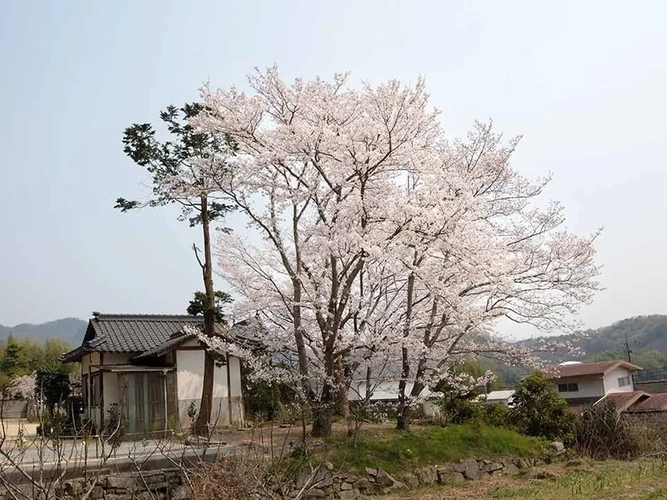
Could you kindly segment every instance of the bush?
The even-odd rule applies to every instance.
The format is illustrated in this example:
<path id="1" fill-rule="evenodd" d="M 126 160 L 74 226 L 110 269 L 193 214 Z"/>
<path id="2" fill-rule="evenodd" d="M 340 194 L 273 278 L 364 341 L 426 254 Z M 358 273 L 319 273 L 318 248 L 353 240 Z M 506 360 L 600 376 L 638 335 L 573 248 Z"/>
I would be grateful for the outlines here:
<path id="1" fill-rule="evenodd" d="M 444 401 L 441 406 L 447 423 L 456 424 L 464 424 L 476 421 L 484 421 L 485 404 L 465 398 L 452 398 Z"/>
<path id="2" fill-rule="evenodd" d="M 483 417 L 485 423 L 491 426 L 500 427 L 508 426 L 508 421 L 509 409 L 505 406 L 501 404 L 486 404 L 484 408 L 484 413 Z"/>
<path id="3" fill-rule="evenodd" d="M 595 459 L 606 459 L 610 458 L 625 459 L 635 457 L 640 453 L 641 447 L 638 429 L 636 429 L 620 415 L 614 402 L 608 401 L 594 406 L 587 409 L 577 423 L 576 429 L 575 446 L 578 452 Z"/>
<path id="4" fill-rule="evenodd" d="M 536 371 L 517 383 L 515 393 L 513 397 L 514 407 L 508 413 L 508 422 L 521 432 L 531 436 L 541 436 L 551 440 L 559 439 L 567 443 L 573 442 L 577 416 L 569 408 L 566 401 L 559 396 L 552 387 L 551 382 L 541 373 Z"/>

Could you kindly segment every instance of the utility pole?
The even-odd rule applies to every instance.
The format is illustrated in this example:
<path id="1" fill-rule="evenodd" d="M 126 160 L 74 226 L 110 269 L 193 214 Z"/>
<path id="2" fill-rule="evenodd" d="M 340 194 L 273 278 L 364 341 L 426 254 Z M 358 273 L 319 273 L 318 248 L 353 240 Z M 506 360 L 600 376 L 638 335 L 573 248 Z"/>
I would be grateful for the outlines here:
<path id="1" fill-rule="evenodd" d="M 629 344 L 627 332 L 625 332 L 625 337 L 624 348 L 625 346 L 624 352 L 626 353 L 627 357 L 629 363 L 632 363 L 631 356 L 632 352 L 633 352 L 630 348 L 630 344 Z"/>

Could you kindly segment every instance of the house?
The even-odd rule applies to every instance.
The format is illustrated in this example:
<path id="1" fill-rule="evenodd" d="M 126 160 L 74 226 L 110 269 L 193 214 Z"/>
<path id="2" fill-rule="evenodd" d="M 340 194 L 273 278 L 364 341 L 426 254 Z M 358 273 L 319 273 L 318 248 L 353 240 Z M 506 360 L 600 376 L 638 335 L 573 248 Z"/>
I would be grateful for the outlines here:
<path id="1" fill-rule="evenodd" d="M 161 431 L 180 427 L 184 430 L 190 426 L 192 409 L 199 410 L 203 385 L 205 348 L 195 334 L 185 331 L 185 326 L 203 326 L 203 318 L 184 315 L 157 315 L 103 314 L 95 312 L 90 320 L 81 346 L 63 355 L 63 362 L 81 362 L 82 390 L 84 398 L 84 418 L 91 420 L 97 430 L 103 428 L 114 405 L 119 407 L 124 417 L 126 432 L 132 434 Z M 244 420 L 240 359 L 220 352 L 214 368 L 213 412 L 211 422 L 220 426 L 238 424 Z M 230 328 L 216 323 L 216 334 L 233 338 L 236 325 Z"/>
<path id="2" fill-rule="evenodd" d="M 488 404 L 502 404 L 503 406 L 510 407 L 513 405 L 513 398 L 515 391 L 513 390 L 494 390 L 496 391 L 491 391 L 484 396 L 480 396 L 480 400 L 482 400 Z"/>
<path id="3" fill-rule="evenodd" d="M 642 369 L 628 362 L 622 361 L 604 361 L 591 363 L 573 362 L 567 362 L 559 365 L 553 374 L 549 377 L 558 393 L 567 401 L 569 406 L 576 410 L 582 410 L 585 406 L 595 403 L 609 393 L 625 392 L 629 393 L 634 392 L 634 387 L 632 373 Z"/>
<path id="4" fill-rule="evenodd" d="M 387 411 L 388 414 L 393 414 L 395 406 L 398 402 L 398 398 L 400 378 L 400 363 L 389 363 L 382 372 L 383 380 L 377 381 L 371 385 L 370 390 L 369 402 L 378 405 Z M 351 383 L 348 392 L 348 400 L 352 403 L 365 400 L 367 396 L 367 384 L 365 379 L 361 377 L 361 374 L 356 374 Z M 440 411 L 438 405 L 434 403 L 433 399 L 440 394 L 432 392 L 427 386 L 421 392 L 420 397 L 423 401 L 421 405 L 421 410 L 424 416 L 429 417 L 433 417 L 438 415 Z M 413 386 L 413 382 L 407 382 L 405 391 L 408 395 L 412 390 Z"/>

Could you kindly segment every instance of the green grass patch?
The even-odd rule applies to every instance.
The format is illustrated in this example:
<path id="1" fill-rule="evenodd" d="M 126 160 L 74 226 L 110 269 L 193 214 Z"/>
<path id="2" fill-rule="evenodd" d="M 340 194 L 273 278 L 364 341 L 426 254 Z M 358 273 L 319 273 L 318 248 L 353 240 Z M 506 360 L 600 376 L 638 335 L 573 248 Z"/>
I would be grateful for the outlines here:
<path id="1" fill-rule="evenodd" d="M 335 435 L 328 439 L 327 459 L 336 465 L 352 471 L 360 471 L 367 467 L 380 467 L 393 474 L 428 465 L 433 465 L 456 461 L 473 456 L 479 458 L 508 457 L 537 457 L 543 453 L 546 440 L 525 436 L 509 429 L 486 426 L 460 425 L 450 425 L 446 427 L 435 426 L 418 428 L 408 433 L 392 429 L 371 429 L 363 430 L 356 447 L 352 446 L 352 440 L 342 435 Z"/>

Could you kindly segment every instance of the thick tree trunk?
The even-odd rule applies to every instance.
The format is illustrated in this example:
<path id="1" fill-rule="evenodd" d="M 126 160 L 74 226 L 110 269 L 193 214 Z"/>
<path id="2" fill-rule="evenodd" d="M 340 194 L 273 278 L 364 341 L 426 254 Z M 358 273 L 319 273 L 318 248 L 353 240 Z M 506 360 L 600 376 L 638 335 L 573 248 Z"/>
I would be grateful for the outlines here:
<path id="1" fill-rule="evenodd" d="M 204 308 L 204 334 L 208 337 L 213 337 L 215 333 L 215 294 L 212 275 L 212 264 L 210 234 L 210 223 L 208 211 L 208 203 L 206 195 L 201 195 L 201 215 L 203 232 L 204 260 L 202 271 L 205 288 L 206 300 Z M 195 428 L 197 435 L 208 435 L 208 426 L 211 421 L 213 401 L 214 371 L 215 364 L 213 354 L 206 350 L 205 355 L 201 402 Z"/>
<path id="2" fill-rule="evenodd" d="M 411 420 L 412 412 L 412 408 L 408 405 L 403 405 L 401 409 L 397 415 L 397 424 L 396 429 L 408 432 L 410 429 Z"/>
<path id="3" fill-rule="evenodd" d="M 338 356 L 335 368 L 337 388 L 337 400 L 336 409 L 346 421 L 349 421 L 350 415 L 350 410 L 347 391 L 347 384 L 345 371 L 342 356 Z"/>
<path id="4" fill-rule="evenodd" d="M 406 391 L 407 387 L 407 381 L 410 374 L 410 362 L 408 349 L 404 346 L 401 350 L 401 359 L 402 363 L 401 376 L 399 383 L 397 418 L 397 429 L 407 431 L 409 430 L 410 420 L 410 407 Z M 407 284 L 406 309 L 406 316 L 403 335 L 405 339 L 410 333 L 413 308 L 413 302 L 415 277 L 412 272 L 408 278 Z M 415 256 L 414 260 L 416 260 L 416 251 Z"/>
<path id="5" fill-rule="evenodd" d="M 325 384 L 322 393 L 320 401 L 316 402 L 312 405 L 313 416 L 313 420 L 311 432 L 311 437 L 325 437 L 331 435 L 332 429 L 332 418 L 334 406 L 334 402 L 332 396 L 331 389 L 329 384 Z"/>

